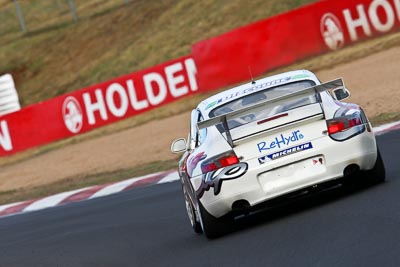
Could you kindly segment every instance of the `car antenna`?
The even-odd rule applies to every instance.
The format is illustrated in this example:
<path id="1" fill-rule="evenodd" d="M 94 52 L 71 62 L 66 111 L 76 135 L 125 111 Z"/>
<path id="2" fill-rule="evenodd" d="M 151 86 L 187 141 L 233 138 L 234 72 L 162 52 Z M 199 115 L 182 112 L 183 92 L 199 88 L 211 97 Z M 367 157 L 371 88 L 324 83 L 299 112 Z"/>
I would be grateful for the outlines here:
<path id="1" fill-rule="evenodd" d="M 250 65 L 248 65 L 248 69 L 251 77 L 251 84 L 255 84 L 256 83 L 253 77 Z"/>

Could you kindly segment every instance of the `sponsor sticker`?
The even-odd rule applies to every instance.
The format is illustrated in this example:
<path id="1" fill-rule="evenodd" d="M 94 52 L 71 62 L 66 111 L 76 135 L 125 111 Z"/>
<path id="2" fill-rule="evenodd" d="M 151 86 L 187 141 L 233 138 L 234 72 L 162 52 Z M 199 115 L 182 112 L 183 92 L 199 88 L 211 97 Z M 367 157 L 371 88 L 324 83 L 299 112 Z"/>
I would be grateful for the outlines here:
<path id="1" fill-rule="evenodd" d="M 203 173 L 202 182 L 199 188 L 196 192 L 199 199 L 204 195 L 205 191 L 209 191 L 211 187 L 214 189 L 214 194 L 215 196 L 219 194 L 222 186 L 222 182 L 228 180 L 236 179 L 242 176 L 247 172 L 248 166 L 246 162 L 240 162 L 240 163 L 223 168 L 204 174 Z"/>
<path id="2" fill-rule="evenodd" d="M 299 75 L 294 75 L 292 78 L 292 80 L 294 80 L 306 78 L 310 77 L 310 75 L 306 74 L 297 74 Z"/>
<path id="3" fill-rule="evenodd" d="M 321 34 L 323 38 L 326 45 L 332 50 L 336 50 L 340 48 L 344 45 L 344 40 L 345 42 L 343 30 L 341 24 L 339 20 L 334 14 L 330 13 L 326 13 L 321 19 L 320 26 Z"/>
<path id="4" fill-rule="evenodd" d="M 280 148 L 287 146 L 293 143 L 303 139 L 304 137 L 300 130 L 296 130 L 291 133 L 291 134 L 287 135 L 281 134 L 273 139 L 273 141 L 267 141 L 269 142 L 263 141 L 258 143 L 257 146 L 259 153 L 263 153 L 263 152 L 271 149 Z"/>
<path id="5" fill-rule="evenodd" d="M 273 160 L 292 154 L 303 151 L 308 150 L 313 148 L 312 144 L 313 143 L 309 142 L 307 143 L 306 143 L 288 148 L 280 151 L 263 156 L 258 158 L 259 163 L 262 164 L 263 164 L 269 161 Z"/>
<path id="6" fill-rule="evenodd" d="M 234 93 L 227 94 L 227 95 L 217 100 L 212 102 L 207 105 L 206 110 L 210 108 L 215 106 L 215 105 L 223 103 L 242 95 L 246 95 L 247 94 L 256 92 L 263 89 L 270 88 L 268 87 L 279 85 L 287 82 L 293 79 L 291 78 L 293 77 L 286 77 L 280 79 L 264 82 L 245 89 L 243 89 Z"/>
<path id="7" fill-rule="evenodd" d="M 207 158 L 207 154 L 204 153 L 206 152 L 200 152 L 188 160 L 188 172 L 191 177 L 192 175 L 194 170 L 200 161 L 201 161 Z"/>
<path id="8" fill-rule="evenodd" d="M 83 123 L 83 119 L 82 110 L 80 105 L 76 98 L 69 96 L 64 101 L 62 108 L 63 117 L 66 128 L 72 133 L 77 133 L 81 130 Z"/>

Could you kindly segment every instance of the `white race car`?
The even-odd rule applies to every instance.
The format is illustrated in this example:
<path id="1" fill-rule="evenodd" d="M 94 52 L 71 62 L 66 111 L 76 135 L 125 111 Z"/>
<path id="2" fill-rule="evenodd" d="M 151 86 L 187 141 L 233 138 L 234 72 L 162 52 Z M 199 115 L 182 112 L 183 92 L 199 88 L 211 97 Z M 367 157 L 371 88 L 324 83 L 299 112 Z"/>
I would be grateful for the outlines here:
<path id="1" fill-rule="evenodd" d="M 204 232 L 209 239 L 223 234 L 235 217 L 264 207 L 274 201 L 279 201 L 317 191 L 339 184 L 356 176 L 378 182 L 385 181 L 385 170 L 370 123 L 359 105 L 340 102 L 350 95 L 341 78 L 322 84 L 313 73 L 305 70 L 299 70 L 257 80 L 219 93 L 201 102 L 191 113 L 190 133 L 187 141 L 183 138 L 175 140 L 171 147 L 173 153 L 185 152 L 179 164 L 179 171 L 188 215 L 194 231 L 198 233 Z"/>

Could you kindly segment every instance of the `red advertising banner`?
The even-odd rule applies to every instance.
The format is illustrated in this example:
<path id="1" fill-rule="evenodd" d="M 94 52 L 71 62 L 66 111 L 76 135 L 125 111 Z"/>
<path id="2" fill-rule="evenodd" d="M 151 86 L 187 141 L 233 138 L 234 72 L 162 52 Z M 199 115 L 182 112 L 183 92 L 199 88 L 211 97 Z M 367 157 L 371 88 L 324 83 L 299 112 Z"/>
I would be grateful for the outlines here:
<path id="1" fill-rule="evenodd" d="M 250 79 L 249 67 L 255 77 L 271 69 L 292 63 L 299 60 L 310 56 L 337 49 L 361 40 L 396 30 L 400 28 L 400 0 L 323 0 L 318 2 L 242 27 L 213 38 L 195 44 L 192 48 L 192 55 L 197 65 L 199 87 L 203 90 L 211 90 Z"/>
<path id="2" fill-rule="evenodd" d="M 195 93 L 198 89 L 196 78 L 196 67 L 192 57 L 186 56 L 145 70 L 134 73 L 64 95 L 36 104 L 26 107 L 19 111 L 0 117 L 0 156 L 12 154 L 30 148 L 89 131 L 95 128 L 147 111 L 174 101 L 188 95 Z"/>

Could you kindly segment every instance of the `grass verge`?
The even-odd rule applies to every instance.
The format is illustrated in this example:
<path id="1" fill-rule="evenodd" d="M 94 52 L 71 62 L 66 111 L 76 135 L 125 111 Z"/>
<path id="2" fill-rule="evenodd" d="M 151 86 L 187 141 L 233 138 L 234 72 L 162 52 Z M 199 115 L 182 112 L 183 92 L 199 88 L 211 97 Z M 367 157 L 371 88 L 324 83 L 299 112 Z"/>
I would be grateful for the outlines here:
<path id="1" fill-rule="evenodd" d="M 400 112 L 393 112 L 391 113 L 383 113 L 371 118 L 370 119 L 371 124 L 375 127 L 381 125 L 386 124 L 391 122 L 400 121 Z"/>
<path id="2" fill-rule="evenodd" d="M 7 191 L 0 191 L 0 205 L 21 201 L 41 198 L 59 193 L 73 190 L 95 185 L 107 184 L 125 180 L 130 178 L 139 177 L 148 174 L 176 169 L 177 167 L 178 158 L 172 160 L 152 162 L 145 165 L 137 166 L 130 169 L 125 169 L 108 172 L 91 174 L 80 176 L 71 177 L 52 183 L 31 188 L 24 188 Z"/>

